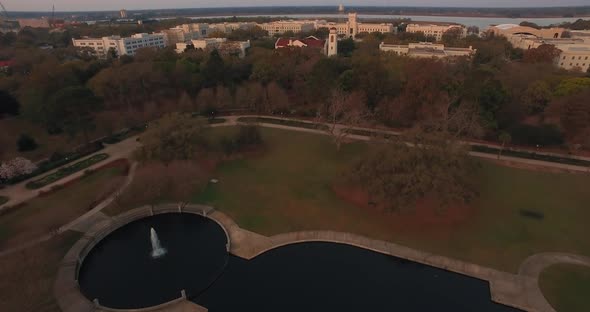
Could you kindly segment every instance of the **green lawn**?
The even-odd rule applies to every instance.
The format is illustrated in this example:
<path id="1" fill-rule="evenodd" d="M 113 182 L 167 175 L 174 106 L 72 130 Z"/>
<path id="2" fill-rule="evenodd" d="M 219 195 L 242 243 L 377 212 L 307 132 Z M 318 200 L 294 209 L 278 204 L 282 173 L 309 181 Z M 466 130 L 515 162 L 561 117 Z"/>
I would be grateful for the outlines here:
<path id="1" fill-rule="evenodd" d="M 339 153 L 328 137 L 274 129 L 261 129 L 267 145 L 265 154 L 226 162 L 219 167 L 214 177 L 219 179 L 221 183 L 209 185 L 204 192 L 196 195 L 193 201 L 210 204 L 230 215 L 244 228 L 267 235 L 292 231 L 317 229 L 346 231 L 403 244 L 412 247 L 516 273 L 520 263 L 529 255 L 545 251 L 561 251 L 590 255 L 590 230 L 586 224 L 590 216 L 590 192 L 586 192 L 590 181 L 590 176 L 527 171 L 483 163 L 481 173 L 482 188 L 479 199 L 472 204 L 474 212 L 460 222 L 411 227 L 400 225 L 407 216 L 358 207 L 341 199 L 334 193 L 332 186 L 342 180 L 347 167 L 367 149 L 365 143 L 345 144 Z M 521 209 L 543 214 L 543 220 L 522 216 Z M 231 128 L 211 129 L 215 137 L 236 130 Z"/>
<path id="2" fill-rule="evenodd" d="M 590 311 L 590 300 L 588 300 L 588 294 L 590 294 L 590 267 L 567 264 L 558 264 L 550 267 L 543 272 L 540 277 L 540 286 L 546 298 L 558 312 L 585 312 Z"/>

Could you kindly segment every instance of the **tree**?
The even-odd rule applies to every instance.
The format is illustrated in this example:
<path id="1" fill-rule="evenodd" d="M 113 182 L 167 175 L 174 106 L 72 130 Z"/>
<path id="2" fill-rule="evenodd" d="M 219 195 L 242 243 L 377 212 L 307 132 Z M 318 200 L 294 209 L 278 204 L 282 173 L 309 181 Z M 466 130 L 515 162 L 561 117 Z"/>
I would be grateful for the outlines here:
<path id="1" fill-rule="evenodd" d="M 366 106 L 364 97 L 358 92 L 350 94 L 338 90 L 333 92 L 331 100 L 328 104 L 322 106 L 318 111 L 317 121 L 328 124 L 327 132 L 331 137 L 336 146 L 337 150 L 340 150 L 343 140 L 350 134 L 350 130 L 356 126 L 359 126 L 363 123 L 369 121 L 370 113 Z"/>
<path id="2" fill-rule="evenodd" d="M 529 49 L 525 51 L 523 57 L 523 61 L 527 63 L 552 63 L 556 58 L 560 56 L 561 50 L 557 49 L 554 45 L 548 44 L 543 44 L 536 48 Z"/>
<path id="3" fill-rule="evenodd" d="M 29 160 L 22 157 L 17 157 L 0 165 L 0 179 L 8 180 L 22 175 L 29 174 L 36 170 L 37 166 Z"/>
<path id="4" fill-rule="evenodd" d="M 510 143 L 512 139 L 511 135 L 507 132 L 505 131 L 501 131 L 498 137 L 499 140 L 502 144 L 501 148 L 499 151 L 498 155 L 498 159 L 500 158 L 503 151 L 505 147 L 505 145 Z"/>
<path id="5" fill-rule="evenodd" d="M 203 85 L 206 87 L 213 87 L 219 84 L 224 82 L 225 64 L 218 51 L 213 49 L 210 54 L 208 59 L 203 65 L 201 70 L 201 74 L 203 79 Z"/>
<path id="6" fill-rule="evenodd" d="M 460 27 L 453 27 L 443 33 L 442 37 L 442 41 L 446 46 L 450 46 L 455 47 L 460 46 L 461 39 L 463 36 L 463 29 Z"/>
<path id="7" fill-rule="evenodd" d="M 38 145 L 37 144 L 35 140 L 30 136 L 26 134 L 21 134 L 21 135 L 17 141 L 18 152 L 19 151 L 23 152 L 26 151 L 31 151 L 36 149 Z"/>
<path id="8" fill-rule="evenodd" d="M 0 90 L 0 118 L 4 116 L 5 115 L 17 115 L 19 114 L 20 106 L 19 102 L 9 93 L 3 90 Z"/>
<path id="9" fill-rule="evenodd" d="M 398 140 L 373 146 L 368 154 L 355 164 L 351 171 L 352 180 L 362 186 L 369 194 L 372 199 L 393 211 L 398 211 L 402 209 L 411 209 L 420 198 L 431 198 L 437 201 L 442 209 L 450 204 L 468 202 L 478 194 L 475 181 L 477 164 L 468 154 L 467 147 L 442 132 L 435 132 L 418 130 Z"/>
<path id="10" fill-rule="evenodd" d="M 102 99 L 98 98 L 91 90 L 85 87 L 76 86 L 67 87 L 57 92 L 51 99 L 45 108 L 45 116 L 46 124 L 49 128 L 54 127 L 61 129 L 67 132 L 71 137 L 81 132 L 88 143 L 89 139 L 89 132 L 95 128 L 94 119 L 94 114 L 102 108 Z"/>
<path id="11" fill-rule="evenodd" d="M 547 113 L 558 118 L 562 129 L 564 130 L 568 143 L 572 144 L 579 144 L 586 148 L 590 148 L 590 139 L 588 135 L 590 132 L 590 101 L 587 100 L 590 96 L 590 89 L 567 96 L 561 97 L 554 100 L 547 109 Z"/>
<path id="12" fill-rule="evenodd" d="M 580 77 L 582 78 L 570 78 L 562 80 L 558 85 L 555 90 L 554 94 L 557 96 L 566 96 L 571 95 L 590 89 L 590 78 Z"/>
<path id="13" fill-rule="evenodd" d="M 536 114 L 544 111 L 545 108 L 551 100 L 552 95 L 551 92 L 550 87 L 546 82 L 539 80 L 532 82 L 524 92 L 522 96 L 522 101 L 526 108 L 529 113 Z"/>
<path id="14" fill-rule="evenodd" d="M 175 160 L 185 160 L 194 159 L 203 143 L 202 130 L 203 132 L 204 123 L 202 119 L 196 119 L 187 114 L 176 113 L 172 113 L 164 116 L 160 119 L 149 124 L 148 128 L 145 133 L 141 135 L 140 140 L 143 144 L 136 154 L 136 158 L 142 162 L 151 161 L 160 161 L 167 164 Z"/>

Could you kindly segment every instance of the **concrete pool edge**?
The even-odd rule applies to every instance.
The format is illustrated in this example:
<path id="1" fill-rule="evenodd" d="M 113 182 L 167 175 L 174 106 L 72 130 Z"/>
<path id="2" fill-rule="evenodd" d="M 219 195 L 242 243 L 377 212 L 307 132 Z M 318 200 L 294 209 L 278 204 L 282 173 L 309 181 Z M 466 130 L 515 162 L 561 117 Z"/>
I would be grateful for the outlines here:
<path id="1" fill-rule="evenodd" d="M 538 285 L 538 280 L 535 276 L 513 274 L 470 263 L 409 248 L 393 243 L 371 239 L 357 234 L 329 231 L 307 231 L 286 233 L 269 237 L 242 229 L 228 216 L 212 207 L 200 205 L 164 204 L 163 205 L 145 206 L 131 210 L 120 215 L 93 225 L 90 229 L 68 252 L 60 264 L 54 286 L 54 295 L 62 312 L 87 311 L 132 311 L 136 312 L 159 311 L 207 311 L 207 309 L 191 302 L 180 294 L 178 299 L 156 306 L 139 309 L 113 309 L 100 306 L 100 302 L 92 302 L 81 293 L 77 278 L 80 265 L 91 249 L 107 235 L 133 221 L 158 214 L 171 213 L 190 213 L 204 216 L 216 222 L 224 231 L 228 240 L 226 247 L 231 254 L 246 259 L 252 259 L 270 250 L 292 244 L 307 242 L 329 242 L 349 245 L 415 262 L 486 281 L 490 284 L 491 301 L 527 311 L 544 312 L 556 312 L 542 295 Z"/>

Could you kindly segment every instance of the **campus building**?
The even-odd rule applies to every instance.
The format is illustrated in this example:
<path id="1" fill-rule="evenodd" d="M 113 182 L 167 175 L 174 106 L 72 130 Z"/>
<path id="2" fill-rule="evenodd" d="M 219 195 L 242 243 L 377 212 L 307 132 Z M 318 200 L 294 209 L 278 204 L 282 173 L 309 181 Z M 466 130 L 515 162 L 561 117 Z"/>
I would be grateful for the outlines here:
<path id="1" fill-rule="evenodd" d="M 234 55 L 240 58 L 244 58 L 246 55 L 246 50 L 251 46 L 249 41 L 230 41 L 225 38 L 206 38 L 202 39 L 191 40 L 190 42 L 182 42 L 176 44 L 176 53 L 183 53 L 188 48 L 201 49 L 204 51 L 208 51 L 217 50 L 222 55 Z"/>
<path id="2" fill-rule="evenodd" d="M 590 67 L 590 43 L 586 43 L 582 44 L 562 44 L 556 45 L 556 48 L 560 50 L 561 52 L 559 56 L 555 61 L 555 64 L 559 67 L 568 70 L 578 70 L 583 72 L 587 72 Z"/>
<path id="3" fill-rule="evenodd" d="M 347 22 L 342 23 L 338 23 L 322 21 L 318 21 L 316 24 L 316 29 L 322 28 L 335 29 L 338 36 L 345 37 L 350 37 L 354 38 L 360 33 L 370 33 L 375 32 L 386 33 L 390 33 L 395 31 L 393 24 L 389 23 L 362 23 L 358 21 L 358 17 L 357 13 L 349 13 Z"/>
<path id="4" fill-rule="evenodd" d="M 452 29 L 459 29 L 464 38 L 467 34 L 467 30 L 464 25 L 452 24 L 423 24 L 411 23 L 413 24 L 408 24 L 406 28 L 406 32 L 413 33 L 422 33 L 428 37 L 434 37 L 437 41 L 441 41 L 444 33 Z"/>
<path id="5" fill-rule="evenodd" d="M 293 20 L 286 20 L 284 21 L 278 21 L 266 23 L 258 24 L 259 27 L 268 32 L 269 36 L 273 36 L 277 34 L 283 34 L 288 31 L 290 31 L 294 33 L 307 32 L 313 31 L 315 28 L 314 24 L 310 22 Z"/>
<path id="6" fill-rule="evenodd" d="M 310 36 L 303 39 L 282 38 L 278 38 L 275 44 L 275 49 L 291 48 L 294 47 L 300 48 L 315 49 L 320 51 L 325 54 L 327 54 L 327 40 L 319 39 L 313 36 Z"/>
<path id="7" fill-rule="evenodd" d="M 234 31 L 235 30 L 241 29 L 246 30 L 250 29 L 257 25 L 256 23 L 250 22 L 240 22 L 230 23 L 224 22 L 226 23 L 219 23 L 209 24 L 209 33 L 212 33 L 216 31 L 224 33 L 230 33 Z"/>
<path id="8" fill-rule="evenodd" d="M 302 32 L 306 32 L 322 28 L 335 29 L 337 34 L 342 37 L 350 37 L 355 38 L 357 34 L 366 32 L 367 33 L 377 32 L 384 33 L 390 33 L 396 31 L 392 23 L 365 23 L 359 22 L 357 13 L 349 13 L 347 21 L 338 23 L 334 22 L 328 22 L 324 20 L 316 20 L 312 21 L 308 20 L 298 20 L 278 21 L 269 23 L 259 24 L 260 27 L 268 32 L 270 36 L 277 34 L 282 34 L 287 31 L 292 31 L 295 33 Z"/>
<path id="9" fill-rule="evenodd" d="M 407 45 L 398 45 L 381 43 L 379 47 L 381 51 L 393 53 L 399 55 L 420 58 L 435 58 L 458 57 L 470 57 L 475 54 L 476 50 L 471 47 L 467 48 L 452 48 L 446 47 L 442 44 L 436 44 L 425 42 L 420 43 L 411 43 Z"/>
<path id="10" fill-rule="evenodd" d="M 164 34 L 158 33 L 153 34 L 141 33 L 127 37 L 113 36 L 98 38 L 91 38 L 87 37 L 80 39 L 72 39 L 74 47 L 89 48 L 93 49 L 99 58 L 106 58 L 109 50 L 114 50 L 118 56 L 125 55 L 134 55 L 137 49 L 150 47 L 155 48 L 162 48 L 166 47 L 165 37 Z"/>
<path id="11" fill-rule="evenodd" d="M 198 24 L 194 23 L 192 24 L 185 24 L 181 25 L 168 29 L 161 31 L 165 35 L 166 43 L 167 45 L 172 46 L 176 45 L 178 43 L 189 42 L 195 39 L 206 38 L 210 31 L 209 24 Z"/>
<path id="12" fill-rule="evenodd" d="M 513 35 L 523 34 L 528 35 L 533 35 L 539 38 L 547 39 L 552 38 L 562 38 L 563 34 L 566 30 L 563 28 L 546 28 L 538 29 L 526 26 L 522 26 L 514 24 L 503 24 L 499 25 L 491 26 L 487 31 L 488 34 L 492 34 L 498 36 L 504 36 L 508 38 Z"/>
<path id="13" fill-rule="evenodd" d="M 546 39 L 540 38 L 532 34 L 519 34 L 508 35 L 507 38 L 514 47 L 525 50 L 537 48 L 543 45 L 553 45 L 560 51 L 560 55 L 555 59 L 554 64 L 559 67 L 568 70 L 580 70 L 584 72 L 587 71 L 590 66 L 590 39 L 581 37 L 565 38 L 550 38 Z"/>

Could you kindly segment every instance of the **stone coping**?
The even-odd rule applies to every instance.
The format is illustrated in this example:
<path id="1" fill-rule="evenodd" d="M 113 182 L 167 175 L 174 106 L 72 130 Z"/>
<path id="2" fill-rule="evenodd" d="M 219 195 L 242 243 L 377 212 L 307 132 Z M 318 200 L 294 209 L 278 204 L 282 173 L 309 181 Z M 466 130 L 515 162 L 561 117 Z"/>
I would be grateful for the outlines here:
<path id="1" fill-rule="evenodd" d="M 202 215 L 218 223 L 225 232 L 228 239 L 227 248 L 231 254 L 249 260 L 270 250 L 287 245 L 305 242 L 328 242 L 351 245 L 361 248 L 461 274 L 489 282 L 491 299 L 495 302 L 527 311 L 542 312 L 555 312 L 540 291 L 536 274 L 530 274 L 526 268 L 530 259 L 524 262 L 519 274 L 508 273 L 471 263 L 414 249 L 393 243 L 369 238 L 351 233 L 328 231 L 304 231 L 281 234 L 269 237 L 242 229 L 227 215 L 208 206 L 175 204 L 146 206 L 135 209 L 108 220 L 97 223 L 73 246 L 63 259 L 58 272 L 53 292 L 63 312 L 86 311 L 140 312 L 155 311 L 207 311 L 207 309 L 188 301 L 184 295 L 177 299 L 157 306 L 139 309 L 110 309 L 90 301 L 81 293 L 77 279 L 79 267 L 90 250 L 102 239 L 115 230 L 135 220 L 154 215 L 166 213 L 190 213 Z M 542 259 L 554 258 L 546 256 Z M 562 262 L 557 260 L 547 262 Z"/>
<path id="2" fill-rule="evenodd" d="M 230 238 L 229 233 L 217 219 L 207 217 L 214 209 L 210 206 L 175 204 L 166 204 L 153 206 L 145 206 L 131 210 L 120 215 L 93 225 L 90 229 L 82 238 L 78 240 L 66 254 L 60 264 L 54 286 L 54 295 L 62 312 L 101 311 L 119 312 L 178 311 L 206 311 L 208 310 L 189 301 L 183 291 L 177 299 L 155 306 L 137 309 L 117 309 L 101 306 L 98 300 L 91 301 L 81 293 L 78 281 L 79 270 L 85 258 L 94 247 L 104 238 L 114 231 L 132 222 L 143 218 L 160 214 L 173 213 L 187 213 L 201 215 L 214 221 L 225 231 L 227 242 L 226 249 L 230 251 Z"/>

